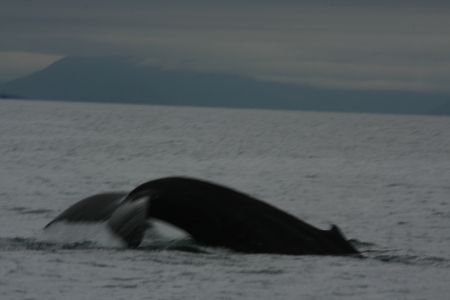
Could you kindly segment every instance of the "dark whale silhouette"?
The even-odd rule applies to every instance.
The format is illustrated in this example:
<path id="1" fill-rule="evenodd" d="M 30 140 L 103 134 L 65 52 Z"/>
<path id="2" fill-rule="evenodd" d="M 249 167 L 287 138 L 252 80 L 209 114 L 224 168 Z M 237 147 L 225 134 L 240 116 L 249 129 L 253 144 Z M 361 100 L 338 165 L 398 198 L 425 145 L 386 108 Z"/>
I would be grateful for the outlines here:
<path id="1" fill-rule="evenodd" d="M 125 241 L 130 248 L 138 247 L 148 226 L 147 219 L 159 219 L 182 229 L 192 236 L 195 241 L 203 245 L 228 248 L 238 252 L 251 253 L 270 253 L 296 255 L 341 255 L 359 253 L 344 237 L 336 225 L 329 230 L 320 230 L 264 202 L 232 189 L 202 180 L 180 177 L 170 177 L 150 181 L 139 186 L 129 193 L 108 193 L 91 196 L 78 202 L 62 213 L 46 226 L 47 227 L 55 222 L 64 220 L 69 222 L 86 221 L 106 221 L 111 229 Z"/>

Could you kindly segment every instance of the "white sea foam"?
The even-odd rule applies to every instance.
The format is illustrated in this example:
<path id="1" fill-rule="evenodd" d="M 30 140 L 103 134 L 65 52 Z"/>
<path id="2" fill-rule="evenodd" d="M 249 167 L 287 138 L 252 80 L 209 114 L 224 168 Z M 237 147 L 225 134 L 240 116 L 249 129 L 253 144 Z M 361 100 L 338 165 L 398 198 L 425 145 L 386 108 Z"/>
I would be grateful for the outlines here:
<path id="1" fill-rule="evenodd" d="M 83 242 L 92 242 L 102 247 L 121 248 L 125 246 L 121 239 L 112 232 L 105 223 L 76 223 L 58 222 L 53 224 L 49 227 L 42 231 L 40 235 L 38 236 L 39 240 L 50 241 L 56 243 L 65 243 L 67 244 Z"/>

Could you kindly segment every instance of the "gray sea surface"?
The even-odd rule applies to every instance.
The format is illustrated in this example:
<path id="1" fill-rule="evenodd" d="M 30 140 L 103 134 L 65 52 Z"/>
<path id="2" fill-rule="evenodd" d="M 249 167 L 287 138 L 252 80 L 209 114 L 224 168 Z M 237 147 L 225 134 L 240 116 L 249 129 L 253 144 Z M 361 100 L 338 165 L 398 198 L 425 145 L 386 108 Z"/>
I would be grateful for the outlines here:
<path id="1" fill-rule="evenodd" d="M 0 161 L 2 170 L 0 184 L 0 299 L 321 299 L 446 299 L 450 292 L 450 117 L 247 110 L 77 103 L 12 100 L 0 100 Z M 47 232 L 41 229 L 68 206 L 92 194 L 108 191 L 127 191 L 146 181 L 172 175 L 190 176 L 224 184 L 268 202 L 321 229 L 337 224 L 364 257 L 263 255 L 240 254 L 224 249 L 199 246 L 188 236 L 163 224 L 158 224 L 147 235 L 142 246 L 135 250 L 125 249 L 103 224 L 59 224 Z"/>

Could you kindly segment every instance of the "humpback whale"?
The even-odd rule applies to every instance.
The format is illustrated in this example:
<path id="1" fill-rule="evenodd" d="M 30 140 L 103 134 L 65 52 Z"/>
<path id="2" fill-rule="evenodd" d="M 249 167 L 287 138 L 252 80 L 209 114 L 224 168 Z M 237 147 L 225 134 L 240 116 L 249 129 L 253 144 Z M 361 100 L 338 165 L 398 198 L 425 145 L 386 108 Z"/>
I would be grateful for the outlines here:
<path id="1" fill-rule="evenodd" d="M 222 247 L 244 253 L 265 253 L 295 255 L 338 255 L 357 254 L 358 252 L 345 238 L 337 226 L 333 224 L 330 230 L 321 230 L 267 203 L 233 189 L 210 182 L 197 179 L 181 177 L 169 177 L 150 181 L 140 185 L 130 192 L 103 193 L 86 198 L 74 204 L 49 223 L 46 228 L 57 221 L 80 222 L 107 222 L 109 228 L 123 240 L 129 248 L 138 248 L 149 225 L 147 220 L 156 219 L 164 221 L 185 231 L 198 243 L 205 246 Z"/>

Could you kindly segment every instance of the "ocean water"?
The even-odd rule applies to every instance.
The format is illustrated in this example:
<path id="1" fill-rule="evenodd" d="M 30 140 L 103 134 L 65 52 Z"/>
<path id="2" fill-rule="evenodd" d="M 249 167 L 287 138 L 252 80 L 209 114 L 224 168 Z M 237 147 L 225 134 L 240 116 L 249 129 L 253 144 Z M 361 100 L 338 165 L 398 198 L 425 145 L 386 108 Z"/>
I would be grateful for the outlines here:
<path id="1" fill-rule="evenodd" d="M 11 100 L 1 100 L 0 105 L 1 158 L 0 205 L 0 299 L 419 299 L 447 299 L 450 290 L 450 117 L 379 115 L 168 107 Z M 270 203 L 324 230 L 336 223 L 365 257 L 257 255 L 235 253 L 226 249 L 200 247 L 186 235 L 160 223 L 150 231 L 140 249 L 128 250 L 101 224 L 59 224 L 49 231 L 41 230 L 47 223 L 73 203 L 92 194 L 108 191 L 127 191 L 146 181 L 172 175 L 197 177 L 230 186 Z"/>

